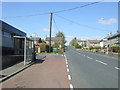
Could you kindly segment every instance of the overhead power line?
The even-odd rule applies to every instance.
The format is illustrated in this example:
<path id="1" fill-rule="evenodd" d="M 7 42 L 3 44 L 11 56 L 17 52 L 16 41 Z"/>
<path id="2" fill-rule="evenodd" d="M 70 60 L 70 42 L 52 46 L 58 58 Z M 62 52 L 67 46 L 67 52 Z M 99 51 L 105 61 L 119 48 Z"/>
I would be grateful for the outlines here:
<path id="1" fill-rule="evenodd" d="M 59 29 L 55 20 L 53 16 L 53 21 L 57 30 L 60 31 L 60 29 Z"/>
<path id="2" fill-rule="evenodd" d="M 105 0 L 101 0 L 101 1 L 91 3 L 84 5 L 72 8 L 61 10 L 53 12 L 51 13 L 58 13 L 68 11 L 77 9 L 89 6 L 95 4 L 99 3 Z M 46 12 L 46 13 L 35 14 L 31 15 L 27 15 L 15 16 L 11 16 L 1 17 L 4 18 L 19 18 L 30 17 L 43 15 L 50 14 L 50 12 Z"/>
<path id="3" fill-rule="evenodd" d="M 50 14 L 49 12 L 46 13 L 42 13 L 29 15 L 19 16 L 15 16 L 3 17 L 1 18 L 17 18 L 30 17 L 43 15 Z"/>
<path id="4" fill-rule="evenodd" d="M 92 30 L 96 29 L 94 30 L 99 30 L 102 31 L 100 30 L 107 32 L 111 30 L 107 30 L 94 27 L 82 24 L 75 21 L 73 21 L 69 19 L 59 15 L 55 14 L 53 14 L 60 18 L 70 22 L 77 25 L 84 27 L 94 29 Z"/>
<path id="5" fill-rule="evenodd" d="M 62 12 L 69 11 L 81 8 L 89 6 L 95 4 L 105 1 L 103 0 L 100 1 L 91 3 L 84 5 L 72 8 L 61 10 L 53 12 L 54 13 L 58 13 Z"/>

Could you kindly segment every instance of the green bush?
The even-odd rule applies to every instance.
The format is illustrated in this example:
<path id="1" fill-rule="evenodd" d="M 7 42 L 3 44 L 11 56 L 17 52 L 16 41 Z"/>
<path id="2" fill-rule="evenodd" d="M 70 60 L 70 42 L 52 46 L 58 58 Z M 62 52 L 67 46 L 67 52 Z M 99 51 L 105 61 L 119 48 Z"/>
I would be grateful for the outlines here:
<path id="1" fill-rule="evenodd" d="M 58 54 L 64 54 L 64 52 L 58 52 Z"/>
<path id="2" fill-rule="evenodd" d="M 90 47 L 89 50 L 101 50 L 101 47 Z"/>
<path id="3" fill-rule="evenodd" d="M 49 45 L 46 45 L 46 51 L 49 52 Z M 51 51 L 52 53 L 52 48 L 54 47 L 51 47 Z"/>
<path id="4" fill-rule="evenodd" d="M 41 43 L 39 44 L 40 46 L 40 52 L 45 52 L 46 50 L 46 48 L 45 43 Z"/>
<path id="5" fill-rule="evenodd" d="M 120 47 L 118 46 L 112 46 L 111 49 L 112 52 L 120 53 Z"/>
<path id="6" fill-rule="evenodd" d="M 78 43 L 77 45 L 76 43 L 75 48 L 80 49 L 81 49 L 81 47 Z"/>

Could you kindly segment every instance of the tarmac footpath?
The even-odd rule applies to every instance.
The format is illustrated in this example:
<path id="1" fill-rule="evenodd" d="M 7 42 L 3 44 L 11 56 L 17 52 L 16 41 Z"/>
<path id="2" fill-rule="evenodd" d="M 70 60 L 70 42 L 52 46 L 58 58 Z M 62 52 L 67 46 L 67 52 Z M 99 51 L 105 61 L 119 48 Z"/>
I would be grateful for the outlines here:
<path id="1" fill-rule="evenodd" d="M 26 69 L 18 74 L 7 80 L 2 83 L 2 88 L 70 88 L 70 81 L 69 81 L 67 76 L 68 76 L 66 65 L 65 57 L 62 55 L 47 55 L 47 57 L 43 59 L 39 59 L 39 56 L 38 58 L 35 63 L 36 64 L 34 64 L 30 67 Z"/>
<path id="2" fill-rule="evenodd" d="M 2 70 L 0 70 L 0 84 L 6 80 L 21 72 L 27 68 L 34 64 L 34 62 L 29 62 L 29 64 L 25 65 L 24 66 L 24 61 L 20 62 L 19 62 Z M 40 54 L 39 57 L 39 59 L 42 59 L 46 57 L 46 55 L 44 54 Z"/>

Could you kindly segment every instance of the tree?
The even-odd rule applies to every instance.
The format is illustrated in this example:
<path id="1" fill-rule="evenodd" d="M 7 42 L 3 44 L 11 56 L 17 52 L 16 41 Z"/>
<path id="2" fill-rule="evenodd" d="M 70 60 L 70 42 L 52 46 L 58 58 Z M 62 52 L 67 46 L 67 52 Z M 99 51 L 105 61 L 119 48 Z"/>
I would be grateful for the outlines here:
<path id="1" fill-rule="evenodd" d="M 74 37 L 71 42 L 71 45 L 78 49 L 81 49 L 82 47 L 83 46 L 79 45 L 76 37 Z"/>
<path id="2" fill-rule="evenodd" d="M 79 43 L 77 43 L 77 39 L 78 38 L 74 37 L 71 42 L 72 47 L 73 46 L 75 46 Z"/>
<path id="3" fill-rule="evenodd" d="M 66 42 L 65 37 L 65 36 L 63 32 L 58 32 L 56 35 L 56 37 L 61 37 L 62 39 L 61 44 L 63 48 Z"/>
<path id="4" fill-rule="evenodd" d="M 59 43 L 57 42 L 55 42 L 53 46 L 53 47 L 58 48 L 59 48 Z"/>
<path id="5" fill-rule="evenodd" d="M 78 49 L 81 49 L 83 47 L 81 46 L 77 43 L 74 47 Z"/>
<path id="6" fill-rule="evenodd" d="M 38 43 L 42 43 L 41 37 L 40 39 L 39 37 Z"/>

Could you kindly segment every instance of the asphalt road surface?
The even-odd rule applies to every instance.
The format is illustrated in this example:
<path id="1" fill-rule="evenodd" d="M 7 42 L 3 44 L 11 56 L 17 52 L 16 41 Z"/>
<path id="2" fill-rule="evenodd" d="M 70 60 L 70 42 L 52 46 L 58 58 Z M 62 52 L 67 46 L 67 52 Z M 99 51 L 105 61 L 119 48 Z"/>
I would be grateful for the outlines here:
<path id="1" fill-rule="evenodd" d="M 70 72 L 72 79 L 72 83 L 75 89 L 76 88 L 118 88 L 118 72 L 120 69 L 119 67 L 118 69 L 118 60 L 113 58 L 107 57 L 100 55 L 95 54 L 88 52 L 80 50 L 77 50 L 71 47 L 67 47 L 66 53 L 65 54 L 67 58 L 70 71 Z"/>

